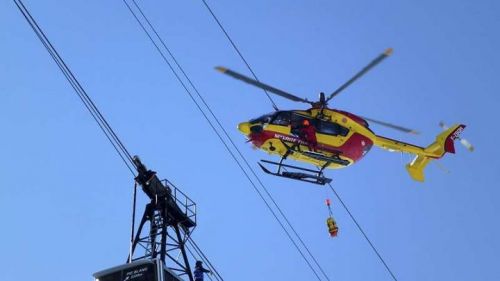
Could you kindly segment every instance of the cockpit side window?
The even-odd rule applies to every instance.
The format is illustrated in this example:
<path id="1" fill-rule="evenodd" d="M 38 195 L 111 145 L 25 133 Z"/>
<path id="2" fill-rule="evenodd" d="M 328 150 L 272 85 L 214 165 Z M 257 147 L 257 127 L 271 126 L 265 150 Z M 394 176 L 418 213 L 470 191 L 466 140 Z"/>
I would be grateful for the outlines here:
<path id="1" fill-rule="evenodd" d="M 306 119 L 308 120 L 314 125 L 313 119 L 306 117 L 306 116 L 294 113 L 292 113 L 291 116 L 291 124 L 292 128 L 294 128 L 302 126 L 304 120 Z"/>
<path id="2" fill-rule="evenodd" d="M 316 127 L 317 127 L 318 133 L 320 133 L 337 136 L 339 135 L 342 136 L 347 136 L 350 130 L 338 124 L 333 122 L 319 121 Z"/>
<path id="3" fill-rule="evenodd" d="M 287 111 L 281 111 L 283 112 L 278 112 L 272 121 L 272 124 L 277 125 L 285 126 L 289 126 L 291 123 L 291 112 Z"/>

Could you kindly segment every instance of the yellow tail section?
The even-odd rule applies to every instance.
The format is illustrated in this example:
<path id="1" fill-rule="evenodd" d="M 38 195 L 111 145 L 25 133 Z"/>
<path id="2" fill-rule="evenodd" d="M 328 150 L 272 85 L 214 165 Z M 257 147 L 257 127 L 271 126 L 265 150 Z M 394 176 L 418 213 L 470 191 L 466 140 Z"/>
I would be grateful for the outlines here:
<path id="1" fill-rule="evenodd" d="M 419 155 L 417 155 L 413 160 L 412 162 L 406 165 L 406 168 L 408 172 L 412 178 L 413 179 L 417 181 L 423 182 L 425 177 L 424 176 L 424 170 L 427 165 L 431 160 L 431 158 Z"/>
<path id="2" fill-rule="evenodd" d="M 412 178 L 417 181 L 423 182 L 425 178 L 424 175 L 424 170 L 428 163 L 432 160 L 441 158 L 446 152 L 451 153 L 455 153 L 454 140 L 458 139 L 460 134 L 466 126 L 461 124 L 453 126 L 437 136 L 436 141 L 423 150 L 423 153 L 416 153 L 416 156 L 411 163 L 407 164 L 406 168 Z"/>

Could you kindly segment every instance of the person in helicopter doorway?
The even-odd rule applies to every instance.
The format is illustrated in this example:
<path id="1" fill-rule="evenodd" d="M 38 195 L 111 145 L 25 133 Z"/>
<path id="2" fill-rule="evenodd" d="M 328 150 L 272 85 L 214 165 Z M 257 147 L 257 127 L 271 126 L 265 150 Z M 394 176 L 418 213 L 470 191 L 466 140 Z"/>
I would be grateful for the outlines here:
<path id="1" fill-rule="evenodd" d="M 204 268 L 203 267 L 202 261 L 196 261 L 194 273 L 194 280 L 197 281 L 203 281 L 204 279 L 204 273 L 210 273 L 211 275 L 211 271 Z"/>
<path id="2" fill-rule="evenodd" d="M 316 130 L 314 126 L 313 126 L 307 118 L 302 121 L 302 125 L 300 129 L 300 137 L 305 141 L 308 143 L 308 147 L 310 151 L 312 151 L 316 152 L 317 143 L 316 134 Z"/>

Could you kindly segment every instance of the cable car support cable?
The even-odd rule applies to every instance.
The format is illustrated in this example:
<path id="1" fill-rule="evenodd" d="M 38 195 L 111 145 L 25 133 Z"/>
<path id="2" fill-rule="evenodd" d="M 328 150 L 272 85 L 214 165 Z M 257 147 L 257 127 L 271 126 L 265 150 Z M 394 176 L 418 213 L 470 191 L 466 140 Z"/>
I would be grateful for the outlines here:
<path id="1" fill-rule="evenodd" d="M 329 186 L 332 191 L 341 204 L 347 212 L 350 217 L 364 237 L 365 239 L 371 247 L 388 272 L 395 281 L 397 281 L 396 277 L 384 259 L 375 247 L 365 232 L 352 214 L 347 206 L 336 191 L 331 184 L 332 183 L 328 183 Z"/>
<path id="2" fill-rule="evenodd" d="M 201 261 L 205 264 L 207 264 L 207 263 L 199 253 L 195 251 L 196 252 L 193 252 L 194 248 L 192 251 L 188 245 L 185 246 L 185 247 L 188 252 L 194 260 Z M 212 281 L 213 281 L 211 274 L 207 275 L 207 277 Z M 216 280 L 221 280 L 216 276 L 215 275 Z M 209 268 L 212 272 L 212 268 L 209 267 Z"/>
<path id="3" fill-rule="evenodd" d="M 397 281 L 397 279 L 394 274 L 378 251 L 365 232 L 361 226 L 352 214 L 347 206 L 343 201 L 338 193 L 334 189 L 332 185 L 329 182 L 328 184 L 341 204 L 364 237 L 371 247 L 386 269 L 393 279 Z M 244 58 L 242 54 L 223 26 L 220 21 L 206 1 L 207 0 L 202 0 L 202 2 L 230 43 L 230 44 L 234 49 L 247 67 L 256 80 L 259 81 L 256 75 L 245 58 Z M 343 87 L 336 91 L 333 95 L 335 95 L 350 84 L 353 81 L 349 81 L 349 84 L 344 85 Z M 276 108 L 275 102 L 271 100 L 272 104 Z"/>
<path id="4" fill-rule="evenodd" d="M 153 38 L 142 21 L 139 18 L 134 10 L 126 0 L 122 0 L 132 14 L 142 29 L 153 44 L 178 81 L 207 121 L 212 129 L 218 137 L 251 184 L 277 221 L 309 267 L 314 273 L 318 280 L 321 280 L 318 274 L 305 255 L 290 234 L 275 212 L 250 177 L 236 156 L 229 147 L 226 142 L 202 108 L 191 92 L 175 70 L 173 66 L 166 57 L 158 44 Z M 252 172 L 273 202 L 290 227 L 291 224 L 260 180 L 255 172 L 251 167 L 230 137 L 229 135 L 201 95 L 177 61 L 172 53 L 159 35 L 135 0 L 132 0 L 132 2 L 153 32 L 181 71 L 211 114 L 223 131 L 226 136 L 244 160 L 246 164 Z M 303 241 L 298 235 L 298 233 L 291 227 L 309 254 L 312 255 Z M 321 269 L 327 280 L 330 280 L 323 270 Z"/>
<path id="5" fill-rule="evenodd" d="M 246 165 L 262 187 L 274 205 L 285 220 L 287 224 L 303 246 L 327 280 L 329 280 L 327 275 L 315 257 L 311 252 L 308 247 L 293 226 L 268 190 L 264 185 L 257 174 L 243 155 L 226 130 L 210 107 L 182 67 L 168 47 L 135 0 L 131 0 L 155 35 L 159 40 L 183 75 L 207 109 L 216 122 L 237 152 L 240 157 L 242 158 Z M 139 22 L 138 17 L 134 18 Z M 239 53 L 243 60 L 244 60 L 243 56 Z M 252 72 L 253 72 L 248 64 L 247 65 Z M 158 46 L 156 50 L 160 51 Z M 170 64 L 167 59 L 167 64 Z M 198 109 L 201 110 L 201 109 L 198 105 Z M 142 29 L 146 32 L 145 28 Z M 236 45 L 233 46 L 237 49 Z M 194 99 L 191 97 L 195 103 Z M 228 38 L 230 38 L 228 34 Z"/>
<path id="6" fill-rule="evenodd" d="M 137 183 L 141 184 L 146 194 L 150 197 L 153 202 L 162 203 L 158 200 L 163 200 L 164 204 L 169 204 L 169 207 L 162 206 L 163 213 L 166 213 L 167 208 L 171 208 L 170 205 L 176 205 L 175 200 L 170 193 L 171 188 L 166 183 L 162 184 L 156 176 L 154 171 L 147 170 L 138 157 L 132 157 L 128 151 L 104 117 L 93 102 L 72 72 L 51 43 L 25 6 L 21 0 L 14 0 L 14 2 L 22 14 L 63 74 L 96 122 L 134 177 L 135 173 L 132 167 L 135 167 L 139 174 L 135 179 Z M 134 187 L 133 202 L 131 247 L 129 255 L 128 262 L 132 262 L 132 254 L 138 240 L 133 238 L 133 234 L 135 226 L 136 184 Z M 175 222 L 175 218 L 172 216 L 161 218 L 161 220 L 169 219 L 176 223 L 174 227 L 179 241 L 179 247 L 184 247 L 184 242 L 180 241 L 179 222 Z M 223 280 L 222 278 L 199 247 L 190 239 L 191 242 L 202 255 L 214 272 L 217 272 L 218 280 Z M 166 242 L 165 237 L 167 234 L 165 229 L 162 233 L 162 249 L 160 253 L 162 262 L 164 263 L 165 250 Z M 184 248 L 179 249 L 183 253 L 186 273 L 191 281 L 193 279 L 185 254 Z M 150 194 L 144 189 L 144 180 L 146 180 L 152 191 L 158 193 Z M 139 227 L 141 229 L 144 222 L 144 216 Z M 184 223 L 183 228 L 191 227 Z M 139 237 L 141 231 L 138 231 L 136 237 Z M 164 229 L 170 226 L 165 224 Z M 180 262 L 173 261 L 182 266 Z M 144 179 L 145 173 L 148 178 Z M 155 213 L 152 209 L 151 214 Z M 174 185 L 176 192 L 178 190 Z M 158 243 L 153 241 L 154 245 Z M 185 234 L 190 238 L 188 233 Z"/>
<path id="7" fill-rule="evenodd" d="M 224 34 L 229 41 L 233 48 L 237 53 L 251 73 L 254 78 L 259 82 L 261 82 L 260 81 L 253 70 L 250 65 L 244 57 L 228 33 L 223 26 L 210 7 L 205 0 L 202 0 L 202 1 Z M 268 98 L 272 104 L 274 109 L 278 111 L 278 108 L 276 104 L 272 98 L 267 91 L 267 90 L 263 89 L 263 90 Z"/>
<path id="8" fill-rule="evenodd" d="M 194 241 L 190 236 L 187 240 L 187 241 L 198 255 L 200 260 L 204 260 L 203 261 L 210 269 L 218 281 L 219 280 L 223 280 L 223 279 L 217 270 L 213 265 L 208 258 Z"/>
<path id="9" fill-rule="evenodd" d="M 14 0 L 14 2 L 26 20 L 48 52 L 76 93 L 94 119 L 124 163 L 133 175 L 135 176 L 135 171 L 130 167 L 135 167 L 131 156 L 123 144 L 109 125 L 102 114 L 97 108 L 85 91 L 72 72 L 48 39 L 43 31 L 36 22 L 21 0 Z"/>

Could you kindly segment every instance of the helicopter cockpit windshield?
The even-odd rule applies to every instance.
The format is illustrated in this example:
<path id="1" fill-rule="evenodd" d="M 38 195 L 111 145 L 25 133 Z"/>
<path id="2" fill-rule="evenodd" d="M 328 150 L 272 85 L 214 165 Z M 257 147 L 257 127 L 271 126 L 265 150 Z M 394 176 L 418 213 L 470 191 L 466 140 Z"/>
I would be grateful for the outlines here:
<path id="1" fill-rule="evenodd" d="M 271 122 L 274 118 L 277 113 L 278 112 L 274 112 L 272 113 L 266 114 L 254 119 L 250 119 L 252 120 L 248 121 L 252 124 L 261 123 L 266 124 Z"/>

